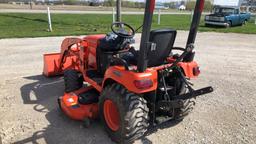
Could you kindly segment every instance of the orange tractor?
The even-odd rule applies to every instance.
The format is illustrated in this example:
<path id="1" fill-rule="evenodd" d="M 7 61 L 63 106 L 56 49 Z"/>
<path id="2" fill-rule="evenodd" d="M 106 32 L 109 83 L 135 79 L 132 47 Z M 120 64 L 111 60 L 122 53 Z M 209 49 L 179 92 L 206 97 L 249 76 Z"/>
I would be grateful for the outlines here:
<path id="1" fill-rule="evenodd" d="M 44 67 L 43 74 L 48 77 L 64 74 L 65 88 L 65 94 L 57 99 L 60 107 L 64 113 L 73 119 L 84 121 L 88 126 L 90 121 L 99 117 L 103 123 L 107 132 L 112 140 L 119 143 L 129 143 L 143 136 L 150 126 L 157 126 L 158 124 L 172 120 L 182 120 L 192 110 L 195 103 L 195 98 L 213 91 L 212 87 L 208 87 L 197 90 L 192 89 L 192 84 L 188 79 L 195 78 L 200 74 L 199 66 L 194 60 L 194 44 L 200 19 L 204 4 L 204 0 L 197 0 L 187 43 L 185 48 L 177 47 L 173 46 L 176 36 L 176 30 L 170 29 L 163 29 L 151 30 L 152 18 L 155 4 L 155 0 L 146 0 L 146 4 L 139 51 L 130 45 L 134 42 L 133 38 L 136 32 L 131 25 L 121 22 L 113 23 L 111 27 L 112 32 L 106 35 L 91 35 L 80 38 L 66 38 L 62 43 L 60 53 L 44 54 Z M 182 54 L 175 54 L 173 50 L 179 50 Z"/>

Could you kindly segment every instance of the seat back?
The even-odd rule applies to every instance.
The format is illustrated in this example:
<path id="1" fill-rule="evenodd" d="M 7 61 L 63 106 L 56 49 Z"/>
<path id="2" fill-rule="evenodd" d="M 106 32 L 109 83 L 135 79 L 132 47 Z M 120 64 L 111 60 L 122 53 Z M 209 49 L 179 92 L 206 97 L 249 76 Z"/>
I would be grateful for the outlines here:
<path id="1" fill-rule="evenodd" d="M 110 61 L 113 56 L 113 54 L 111 53 L 104 52 L 102 49 L 98 48 L 97 48 L 96 52 L 96 56 L 97 70 L 98 74 L 102 74 L 100 75 L 104 76 L 104 74 L 107 68 L 109 67 Z"/>
<path id="2" fill-rule="evenodd" d="M 156 44 L 156 48 L 154 50 L 150 50 L 148 56 L 148 67 L 158 66 L 163 64 L 171 52 L 176 36 L 176 30 L 170 29 L 159 29 L 157 30 L 152 30 L 150 33 L 150 39 L 149 41 Z"/>

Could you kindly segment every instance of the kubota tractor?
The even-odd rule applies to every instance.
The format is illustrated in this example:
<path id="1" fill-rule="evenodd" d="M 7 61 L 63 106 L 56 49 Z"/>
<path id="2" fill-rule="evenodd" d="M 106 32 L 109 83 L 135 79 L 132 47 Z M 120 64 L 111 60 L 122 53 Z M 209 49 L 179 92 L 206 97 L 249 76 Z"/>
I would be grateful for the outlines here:
<path id="1" fill-rule="evenodd" d="M 44 54 L 44 67 L 43 74 L 48 77 L 64 74 L 65 88 L 65 94 L 58 99 L 59 105 L 63 112 L 73 119 L 83 121 L 88 125 L 91 120 L 99 117 L 103 123 L 107 132 L 112 140 L 119 143 L 129 143 L 143 136 L 150 126 L 155 126 L 161 123 L 171 120 L 181 120 L 193 109 L 196 97 L 213 91 L 212 87 L 208 87 L 197 90 L 194 90 L 189 79 L 197 77 L 200 72 L 198 64 L 194 60 L 194 44 L 200 19 L 204 4 L 204 0 L 197 0 L 187 43 L 185 48 L 177 47 L 173 46 L 176 36 L 176 30 L 170 29 L 163 29 L 151 30 L 152 18 L 155 4 L 155 0 L 146 0 L 146 4 L 140 46 L 139 50 L 131 46 L 134 41 L 135 30 L 128 24 L 121 22 L 113 23 L 111 27 L 112 32 L 107 35 L 91 35 L 80 38 L 66 38 L 62 43 L 60 53 Z M 181 54 L 175 54 L 173 50 L 178 50 L 182 52 Z"/>

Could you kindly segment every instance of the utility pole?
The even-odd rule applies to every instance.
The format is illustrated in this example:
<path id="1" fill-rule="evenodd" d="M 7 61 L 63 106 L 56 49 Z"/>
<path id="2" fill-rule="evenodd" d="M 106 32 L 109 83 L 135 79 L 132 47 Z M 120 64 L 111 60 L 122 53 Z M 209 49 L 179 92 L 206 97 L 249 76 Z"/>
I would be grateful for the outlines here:
<path id="1" fill-rule="evenodd" d="M 160 25 L 161 17 L 161 11 L 162 10 L 158 9 L 158 25 Z"/>
<path id="2" fill-rule="evenodd" d="M 121 0 L 116 0 L 116 20 L 117 22 L 121 22 Z"/>
<path id="3" fill-rule="evenodd" d="M 32 0 L 30 0 L 30 9 L 32 9 Z"/>
<path id="4" fill-rule="evenodd" d="M 112 21 L 114 24 L 115 20 L 115 8 L 113 8 L 112 11 Z"/>

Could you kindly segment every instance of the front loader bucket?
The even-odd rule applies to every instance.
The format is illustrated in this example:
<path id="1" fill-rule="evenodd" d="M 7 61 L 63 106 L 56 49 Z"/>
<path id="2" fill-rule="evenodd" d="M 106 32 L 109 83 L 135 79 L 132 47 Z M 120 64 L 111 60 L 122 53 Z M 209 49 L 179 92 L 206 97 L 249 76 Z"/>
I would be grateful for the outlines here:
<path id="1" fill-rule="evenodd" d="M 59 65 L 60 53 L 53 53 L 49 54 L 44 54 L 44 63 L 43 74 L 48 77 L 49 76 L 54 76 L 59 74 L 57 73 L 60 73 L 59 67 L 60 67 Z"/>
<path id="2" fill-rule="evenodd" d="M 61 53 L 51 53 L 49 54 L 44 54 L 44 62 L 43 75 L 48 76 L 46 77 L 61 75 L 65 69 L 77 69 L 78 71 L 78 58 L 75 56 L 66 56 L 65 60 L 64 62 L 60 62 Z"/>

